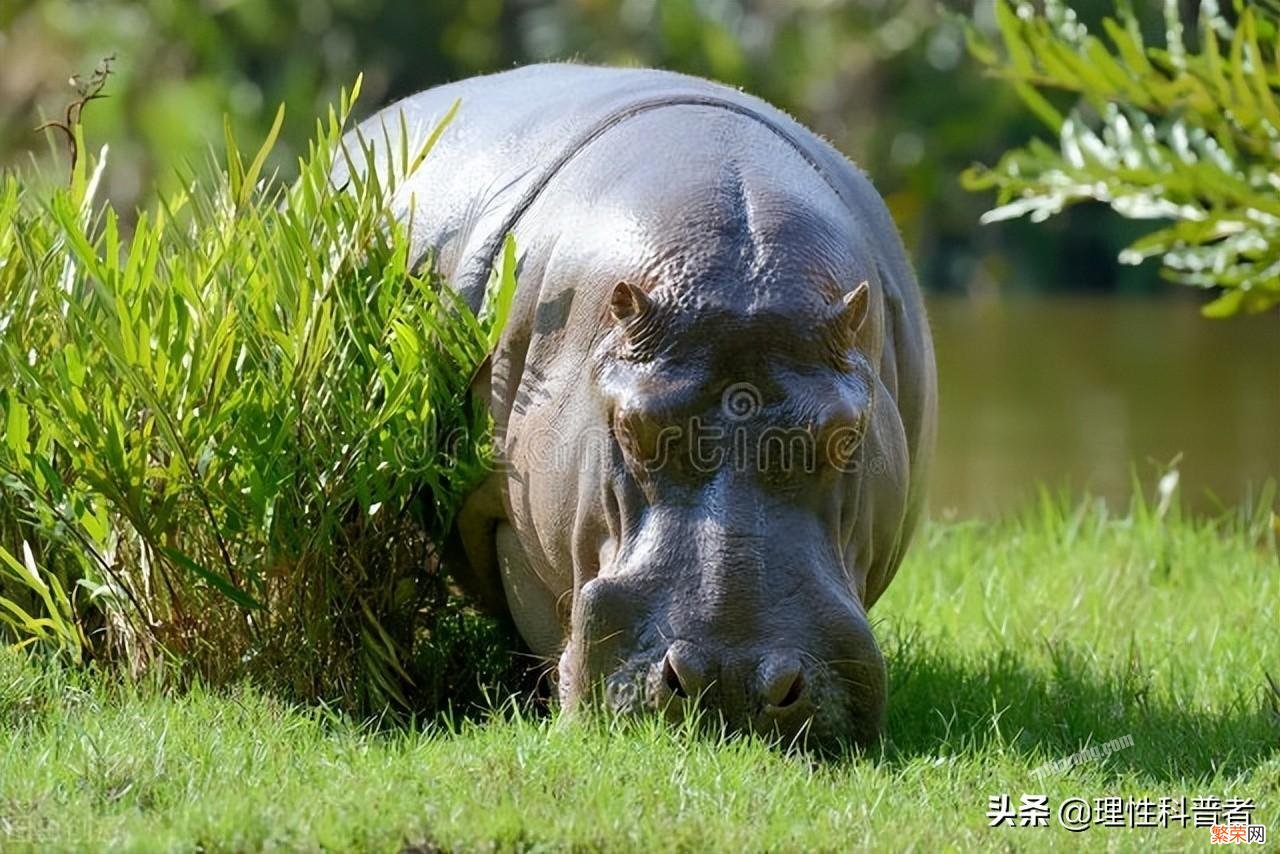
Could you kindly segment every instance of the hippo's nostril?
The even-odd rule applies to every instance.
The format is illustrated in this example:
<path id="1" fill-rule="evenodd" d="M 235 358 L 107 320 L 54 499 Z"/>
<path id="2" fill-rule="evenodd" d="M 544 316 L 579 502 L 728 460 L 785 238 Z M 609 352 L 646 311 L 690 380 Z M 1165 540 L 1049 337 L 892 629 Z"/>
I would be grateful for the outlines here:
<path id="1" fill-rule="evenodd" d="M 805 690 L 805 681 L 799 661 L 794 656 L 776 655 L 768 658 L 761 670 L 761 699 L 768 710 L 780 710 L 792 706 L 800 700 Z"/>
<path id="2" fill-rule="evenodd" d="M 670 657 L 664 658 L 663 677 L 665 684 L 674 696 L 684 698 L 689 696 L 683 685 L 678 674 L 672 664 Z"/>
<path id="3" fill-rule="evenodd" d="M 802 673 L 797 673 L 787 692 L 779 702 L 774 705 L 780 708 L 784 708 L 792 705 L 800 699 L 804 689 L 804 678 Z"/>
<path id="4" fill-rule="evenodd" d="M 676 640 L 667 651 L 664 657 L 662 667 L 662 681 L 673 696 L 681 698 L 698 698 L 708 686 L 708 670 L 706 658 L 699 650 L 686 641 Z"/>

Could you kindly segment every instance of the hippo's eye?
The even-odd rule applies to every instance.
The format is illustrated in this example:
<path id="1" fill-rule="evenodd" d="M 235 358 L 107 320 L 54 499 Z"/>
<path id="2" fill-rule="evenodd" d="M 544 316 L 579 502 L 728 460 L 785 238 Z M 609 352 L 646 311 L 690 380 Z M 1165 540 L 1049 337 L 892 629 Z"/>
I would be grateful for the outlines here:
<path id="1" fill-rule="evenodd" d="M 824 430 L 820 449 L 827 464 L 839 471 L 848 473 L 856 464 L 856 457 L 865 435 L 866 418 L 859 418 L 853 421 L 841 423 Z"/>
<path id="2" fill-rule="evenodd" d="M 803 475 L 811 471 L 803 468 L 793 468 L 789 466 L 770 465 L 772 466 L 762 466 L 758 474 L 759 482 L 769 489 L 782 494 L 793 494 L 799 491 L 804 485 Z"/>
<path id="3" fill-rule="evenodd" d="M 670 454 L 671 438 L 663 428 L 653 420 L 639 413 L 623 413 L 616 419 L 614 433 L 626 459 L 633 468 L 646 472 L 651 472 L 661 468 L 665 460 Z"/>

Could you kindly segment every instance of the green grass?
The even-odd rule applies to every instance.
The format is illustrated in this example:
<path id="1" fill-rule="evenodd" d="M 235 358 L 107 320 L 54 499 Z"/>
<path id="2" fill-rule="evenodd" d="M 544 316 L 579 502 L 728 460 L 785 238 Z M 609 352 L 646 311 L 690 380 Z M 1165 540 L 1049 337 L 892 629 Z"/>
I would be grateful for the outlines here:
<path id="1" fill-rule="evenodd" d="M 172 694 L 32 661 L 15 653 L 0 659 L 0 848 L 35 849 L 112 845 L 131 849 L 360 848 L 441 847 L 776 850 L 875 847 L 934 849 L 1076 847 L 1183 849 L 1207 845 L 1209 829 L 1092 828 L 1081 834 L 1050 828 L 987 828 L 988 795 L 1045 793 L 1054 807 L 1066 796 L 1254 798 L 1254 820 L 1280 833 L 1280 700 L 1265 673 L 1280 679 L 1280 561 L 1269 497 L 1259 511 L 1209 523 L 1138 503 L 1122 517 L 1097 504 L 1046 500 L 1031 512 L 1008 521 L 936 523 L 926 527 L 874 618 L 889 660 L 891 691 L 885 745 L 867 756 L 821 761 L 746 739 L 725 740 L 639 721 L 622 724 L 498 713 L 485 720 L 434 721 L 417 728 L 364 726 L 341 714 L 287 705 L 252 688 Z M 1039 765 L 1126 735 L 1134 744 L 1101 760 L 1037 777 Z"/>

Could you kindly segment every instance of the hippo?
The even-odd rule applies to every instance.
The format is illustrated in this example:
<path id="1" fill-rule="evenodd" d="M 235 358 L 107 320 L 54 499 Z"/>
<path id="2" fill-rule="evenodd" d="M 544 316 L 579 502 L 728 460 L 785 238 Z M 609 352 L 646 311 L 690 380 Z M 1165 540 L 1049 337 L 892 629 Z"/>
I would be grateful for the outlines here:
<path id="1" fill-rule="evenodd" d="M 411 141 L 425 138 L 458 101 L 461 107 L 418 172 L 398 186 L 395 204 L 408 225 L 414 254 L 431 261 L 472 310 L 478 310 L 508 233 L 518 248 L 518 284 L 506 327 L 471 392 L 486 401 L 493 417 L 495 468 L 462 505 L 443 559 L 458 584 L 484 608 L 510 621 L 532 653 L 552 663 L 562 707 L 684 716 L 695 710 L 713 713 L 727 728 L 823 746 L 868 744 L 878 738 L 885 704 L 887 672 L 867 616 L 896 573 L 920 515 L 936 426 L 936 368 L 921 294 L 886 206 L 863 173 L 818 136 L 764 101 L 723 85 L 667 71 L 561 64 L 535 65 L 443 85 L 394 103 L 363 122 L 356 132 L 373 141 L 407 130 Z"/>

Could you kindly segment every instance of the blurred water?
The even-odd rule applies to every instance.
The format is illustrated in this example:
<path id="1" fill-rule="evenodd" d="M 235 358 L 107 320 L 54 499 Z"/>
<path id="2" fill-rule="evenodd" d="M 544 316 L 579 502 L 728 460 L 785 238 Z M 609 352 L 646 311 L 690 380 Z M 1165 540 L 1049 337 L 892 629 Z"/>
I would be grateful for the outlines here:
<path id="1" fill-rule="evenodd" d="M 1180 454 L 1181 487 L 1186 504 L 1202 511 L 1243 500 L 1268 478 L 1280 479 L 1280 314 L 1223 321 L 1203 319 L 1193 301 L 1066 297 L 980 302 L 937 298 L 929 306 L 939 368 L 940 434 L 931 487 L 931 506 L 934 516 L 991 514 L 1018 508 L 1034 495 L 1037 482 L 1127 502 L 1135 466 L 1149 494 L 1163 465 Z"/>

